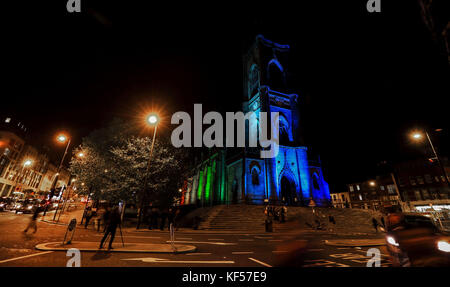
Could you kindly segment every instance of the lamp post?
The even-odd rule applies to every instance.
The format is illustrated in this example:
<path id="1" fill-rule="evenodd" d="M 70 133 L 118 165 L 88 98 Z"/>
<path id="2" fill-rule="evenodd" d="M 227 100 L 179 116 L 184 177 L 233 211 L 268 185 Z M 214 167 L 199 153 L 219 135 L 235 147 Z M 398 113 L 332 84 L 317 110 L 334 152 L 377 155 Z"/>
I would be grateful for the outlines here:
<path id="1" fill-rule="evenodd" d="M 425 132 L 425 134 L 433 152 L 436 159 L 437 159 L 439 166 L 440 167 L 446 182 L 449 187 L 450 187 L 450 184 L 448 179 L 447 174 L 443 165 L 442 164 L 441 160 L 437 153 L 429 135 L 428 132 Z M 412 135 L 413 139 L 418 140 L 422 139 L 423 135 L 422 133 L 418 132 L 417 132 Z"/>
<path id="2" fill-rule="evenodd" d="M 144 179 L 144 184 L 141 199 L 140 209 L 139 210 L 138 221 L 136 229 L 139 229 L 140 227 L 144 205 L 144 202 L 146 197 L 146 193 L 148 181 L 148 174 L 152 157 L 153 149 L 156 137 L 157 127 L 160 119 L 159 118 L 157 114 L 151 114 L 147 117 L 147 121 L 150 126 L 154 126 L 154 129 L 152 142 L 150 150 L 149 159 L 148 161 Z"/>
<path id="3" fill-rule="evenodd" d="M 53 183 L 52 184 L 52 188 L 50 189 L 54 189 L 58 180 L 59 175 L 66 155 L 68 151 L 68 149 L 70 145 L 71 140 L 66 137 L 66 136 L 62 134 L 57 137 L 57 141 L 63 143 L 67 141 L 67 143 L 64 154 L 58 167 L 56 175 Z M 53 221 L 55 220 L 59 207 L 61 199 L 63 195 L 62 193 L 59 198 L 58 202 L 53 219 Z M 61 191 L 63 193 L 64 191 L 62 188 Z"/>

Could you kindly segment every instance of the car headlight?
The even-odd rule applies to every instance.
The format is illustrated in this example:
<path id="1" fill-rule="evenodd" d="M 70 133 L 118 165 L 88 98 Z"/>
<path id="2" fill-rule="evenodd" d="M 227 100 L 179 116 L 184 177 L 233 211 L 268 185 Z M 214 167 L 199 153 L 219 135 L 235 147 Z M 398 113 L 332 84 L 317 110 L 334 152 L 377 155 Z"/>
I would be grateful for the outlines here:
<path id="1" fill-rule="evenodd" d="M 438 249 L 445 252 L 450 252 L 450 243 L 449 243 L 445 241 L 441 240 L 442 241 L 438 241 L 437 246 Z"/>
<path id="2" fill-rule="evenodd" d="M 32 209 L 33 206 L 29 206 L 26 208 L 31 209 Z"/>
<path id="3" fill-rule="evenodd" d="M 3 204 L 0 204 L 0 207 L 4 207 L 5 204 L 1 203 Z"/>
<path id="4" fill-rule="evenodd" d="M 394 237 L 390 236 L 387 236 L 386 239 L 388 243 L 394 246 L 398 247 L 399 245 L 397 241 L 396 241 Z"/>

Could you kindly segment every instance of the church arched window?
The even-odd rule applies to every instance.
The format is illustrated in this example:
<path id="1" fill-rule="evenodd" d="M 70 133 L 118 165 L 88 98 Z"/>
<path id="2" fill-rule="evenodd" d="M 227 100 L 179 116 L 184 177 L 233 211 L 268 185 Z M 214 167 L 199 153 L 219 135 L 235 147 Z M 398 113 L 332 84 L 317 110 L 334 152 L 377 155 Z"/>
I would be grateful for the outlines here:
<path id="1" fill-rule="evenodd" d="M 314 189 L 319 190 L 320 190 L 320 187 L 318 182 L 318 178 L 317 174 L 314 174 L 313 177 L 313 185 Z"/>
<path id="2" fill-rule="evenodd" d="M 280 136 L 279 140 L 281 145 L 287 145 L 290 143 L 289 134 L 289 127 L 290 129 L 289 123 L 284 115 L 281 114 L 279 117 L 279 134 Z"/>
<path id="3" fill-rule="evenodd" d="M 267 75 L 269 82 L 269 86 L 273 89 L 284 89 L 285 87 L 285 83 L 284 70 L 279 61 L 275 58 L 271 60 L 270 60 L 267 67 Z"/>
<path id="4" fill-rule="evenodd" d="M 260 78 L 259 74 L 259 70 L 257 65 L 255 64 L 254 63 L 250 69 L 248 79 L 248 89 L 249 99 L 253 97 L 258 91 L 259 85 L 259 78 Z"/>

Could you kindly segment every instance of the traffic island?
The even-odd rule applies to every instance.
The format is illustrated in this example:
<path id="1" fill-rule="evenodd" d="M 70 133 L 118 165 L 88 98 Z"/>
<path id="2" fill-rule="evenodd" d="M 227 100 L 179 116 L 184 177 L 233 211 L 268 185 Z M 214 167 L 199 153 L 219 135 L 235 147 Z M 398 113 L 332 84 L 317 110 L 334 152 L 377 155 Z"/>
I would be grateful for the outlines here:
<path id="1" fill-rule="evenodd" d="M 360 247 L 377 246 L 381 246 L 386 245 L 386 243 L 385 239 L 338 239 L 334 240 L 325 240 L 325 244 L 328 245 L 332 246 L 349 247 Z"/>
<path id="2" fill-rule="evenodd" d="M 195 252 L 197 248 L 193 245 L 171 244 L 155 244 L 133 243 L 125 243 L 123 246 L 122 243 L 113 243 L 113 249 L 109 250 L 107 248 L 107 243 L 103 249 L 99 249 L 99 242 L 76 242 L 76 241 L 69 244 L 63 244 L 60 242 L 43 243 L 35 246 L 36 250 L 49 251 L 66 251 L 73 248 L 81 251 L 90 252 L 111 252 L 134 253 L 186 253 Z"/>

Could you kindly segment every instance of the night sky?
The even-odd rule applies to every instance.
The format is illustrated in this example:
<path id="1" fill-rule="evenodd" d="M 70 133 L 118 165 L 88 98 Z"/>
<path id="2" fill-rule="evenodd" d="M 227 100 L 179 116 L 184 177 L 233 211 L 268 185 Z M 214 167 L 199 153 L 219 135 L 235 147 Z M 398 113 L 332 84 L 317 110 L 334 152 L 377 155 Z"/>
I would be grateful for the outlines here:
<path id="1" fill-rule="evenodd" d="M 377 164 L 383 161 L 394 162 L 401 159 L 431 156 L 425 145 L 412 144 L 407 135 L 413 128 L 444 129 L 433 137 L 442 155 L 449 155 L 448 119 L 449 69 L 446 57 L 440 54 L 421 18 L 416 1 L 382 1 L 382 14 L 370 14 L 365 10 L 366 1 L 295 1 L 249 2 L 244 6 L 241 1 L 220 1 L 213 5 L 197 4 L 192 1 L 179 3 L 171 2 L 163 6 L 143 6 L 142 1 L 82 1 L 82 13 L 67 14 L 65 1 L 22 1 L 11 6 L 2 7 L 2 91 L 0 114 L 18 117 L 29 127 L 33 143 L 55 147 L 52 138 L 62 128 L 71 134 L 76 145 L 91 131 L 101 127 L 116 117 L 132 121 L 149 106 L 162 107 L 169 120 L 172 113 L 180 110 L 191 111 L 194 103 L 203 103 L 204 110 L 239 111 L 243 99 L 242 76 L 242 56 L 259 33 L 278 43 L 291 45 L 289 69 L 300 97 L 305 141 L 314 154 L 320 154 L 326 177 L 334 192 L 343 188 L 343 184 L 368 178 L 375 175 Z"/>

